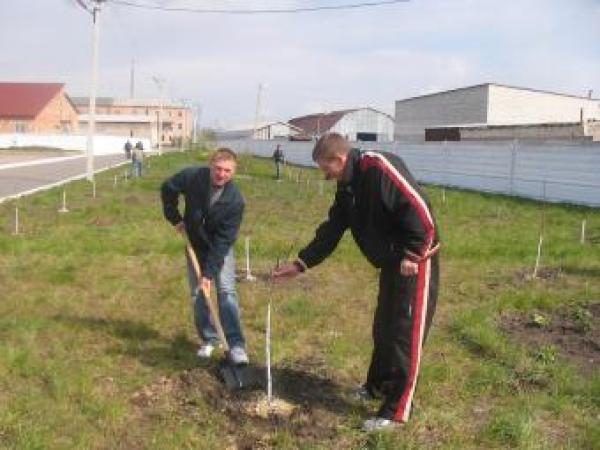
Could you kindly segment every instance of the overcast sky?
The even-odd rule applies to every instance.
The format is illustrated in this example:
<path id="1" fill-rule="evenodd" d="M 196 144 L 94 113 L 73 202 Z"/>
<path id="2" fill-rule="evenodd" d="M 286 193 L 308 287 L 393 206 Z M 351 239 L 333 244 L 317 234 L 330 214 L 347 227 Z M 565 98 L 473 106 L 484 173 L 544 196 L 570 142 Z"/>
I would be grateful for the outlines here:
<path id="1" fill-rule="evenodd" d="M 202 126 L 233 127 L 254 122 L 259 82 L 263 84 L 261 118 L 286 120 L 296 115 L 369 105 L 392 114 L 395 100 L 447 89 L 490 82 L 582 95 L 593 89 L 595 98 L 600 97 L 600 0 L 420 0 L 360 9 L 291 14 L 222 15 L 159 11 L 128 7 L 108 0 L 101 14 L 98 96 L 128 96 L 131 59 L 136 59 L 136 97 L 160 97 L 153 75 L 166 79 L 165 96 L 175 99 L 187 98 L 200 106 Z M 90 15 L 73 0 L 0 0 L 0 80 L 65 82 L 70 96 L 88 96 L 90 83 L 92 27 Z M 365 0 L 128 0 L 135 3 L 188 8 L 287 8 L 358 3 Z"/>

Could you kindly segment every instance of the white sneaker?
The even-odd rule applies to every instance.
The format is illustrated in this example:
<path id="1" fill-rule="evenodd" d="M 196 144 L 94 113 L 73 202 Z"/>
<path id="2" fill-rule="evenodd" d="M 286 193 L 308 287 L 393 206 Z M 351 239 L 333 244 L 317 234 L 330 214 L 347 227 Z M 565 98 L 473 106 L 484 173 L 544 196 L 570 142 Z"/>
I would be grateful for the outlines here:
<path id="1" fill-rule="evenodd" d="M 401 423 L 388 419 L 380 417 L 371 417 L 363 422 L 362 430 L 366 432 L 373 432 L 396 429 L 400 427 Z"/>
<path id="2" fill-rule="evenodd" d="M 229 354 L 230 359 L 233 364 L 238 365 L 244 364 L 248 364 L 249 360 L 248 356 L 244 348 L 240 346 L 236 346 L 231 348 Z"/>
<path id="3" fill-rule="evenodd" d="M 199 348 L 197 352 L 197 357 L 205 359 L 210 358 L 215 348 L 214 344 L 206 343 Z"/>

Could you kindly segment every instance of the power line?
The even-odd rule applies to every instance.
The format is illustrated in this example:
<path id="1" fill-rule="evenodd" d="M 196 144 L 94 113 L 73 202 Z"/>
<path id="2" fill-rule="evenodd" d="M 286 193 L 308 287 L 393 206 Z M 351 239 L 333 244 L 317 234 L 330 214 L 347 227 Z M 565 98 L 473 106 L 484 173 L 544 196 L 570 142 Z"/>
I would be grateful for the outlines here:
<path id="1" fill-rule="evenodd" d="M 313 12 L 332 10 L 345 10 L 372 7 L 409 2 L 411 0 L 386 0 L 359 2 L 340 5 L 332 5 L 279 9 L 216 9 L 196 8 L 174 7 L 168 7 L 135 2 L 128 0 L 110 0 L 115 4 L 128 7 L 173 12 L 185 12 L 207 14 L 232 14 L 239 15 L 262 14 L 283 14 Z"/>

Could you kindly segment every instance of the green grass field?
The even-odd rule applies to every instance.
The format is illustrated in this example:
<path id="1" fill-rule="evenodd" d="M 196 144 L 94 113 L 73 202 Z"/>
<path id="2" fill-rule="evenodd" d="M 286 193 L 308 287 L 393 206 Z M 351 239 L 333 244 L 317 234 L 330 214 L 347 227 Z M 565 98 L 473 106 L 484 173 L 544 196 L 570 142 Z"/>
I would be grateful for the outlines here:
<path id="1" fill-rule="evenodd" d="M 378 406 L 354 401 L 349 392 L 363 380 L 371 352 L 370 330 L 377 288 L 377 272 L 366 263 L 348 235 L 328 261 L 286 285 L 269 286 L 263 279 L 279 258 L 295 255 L 327 213 L 335 186 L 320 182 L 317 171 L 290 167 L 283 182 L 273 181 L 271 161 L 242 157 L 238 182 L 248 204 L 237 249 L 239 273 L 244 274 L 244 237 L 251 237 L 252 269 L 259 281 L 239 283 L 244 325 L 252 363 L 263 367 L 266 303 L 272 298 L 272 353 L 275 395 L 297 407 L 289 418 L 262 418 L 252 410 L 261 392 L 227 393 L 214 376 L 218 358 L 201 364 L 194 355 L 197 342 L 191 319 L 191 304 L 185 276 L 183 244 L 163 218 L 158 191 L 162 180 L 184 166 L 205 161 L 206 152 L 186 152 L 149 159 L 149 171 L 142 180 L 113 179 L 123 168 L 97 175 L 97 198 L 93 199 L 90 185 L 85 180 L 67 185 L 69 213 L 60 214 L 61 188 L 0 205 L 0 447 L 24 449 L 341 448 L 462 448 L 585 449 L 600 448 L 600 378 L 598 374 L 598 304 L 600 300 L 600 211 L 468 192 L 427 187 L 442 234 L 442 280 L 438 309 L 425 350 L 414 419 L 398 432 L 367 435 L 358 430 L 362 420 Z M 539 278 L 531 279 L 541 229 L 544 235 Z M 19 204 L 21 233 L 12 235 L 15 204 Z M 582 219 L 587 220 L 587 243 L 579 243 Z M 558 339 L 552 334 L 565 323 Z"/>

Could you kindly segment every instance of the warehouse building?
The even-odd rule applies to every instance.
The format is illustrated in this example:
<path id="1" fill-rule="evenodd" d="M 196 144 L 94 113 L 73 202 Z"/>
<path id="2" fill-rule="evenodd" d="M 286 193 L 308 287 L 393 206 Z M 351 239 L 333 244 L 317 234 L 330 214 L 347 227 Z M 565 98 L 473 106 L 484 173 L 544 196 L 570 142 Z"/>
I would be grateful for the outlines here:
<path id="1" fill-rule="evenodd" d="M 289 120 L 288 123 L 293 126 L 302 130 L 302 135 L 295 136 L 298 138 L 304 137 L 308 139 L 313 139 L 318 137 L 327 132 L 336 132 L 344 136 L 351 141 L 367 141 L 388 142 L 393 140 L 394 124 L 393 117 L 383 112 L 370 108 L 362 108 L 358 109 L 351 109 L 314 114 L 294 118 Z"/>
<path id="2" fill-rule="evenodd" d="M 293 140 L 295 136 L 302 134 L 303 130 L 288 123 L 279 121 L 268 123 L 261 126 L 257 127 L 253 134 L 255 139 L 267 140 L 280 139 Z"/>
<path id="3" fill-rule="evenodd" d="M 96 97 L 96 111 L 97 119 L 96 129 L 98 133 L 112 134 L 118 132 L 125 135 L 149 138 L 154 146 L 159 142 L 164 146 L 178 146 L 183 142 L 190 140 L 194 132 L 193 127 L 193 116 L 191 108 L 180 103 L 156 99 L 126 99 L 107 97 Z M 73 101 L 81 115 L 82 128 L 87 128 L 89 105 L 89 97 L 73 97 Z"/>
<path id="4" fill-rule="evenodd" d="M 523 139 L 542 140 L 600 140 L 600 100 L 591 98 L 591 94 L 585 97 L 489 83 L 478 85 L 395 101 L 395 119 L 394 138 L 399 141 L 448 140 Z"/>

